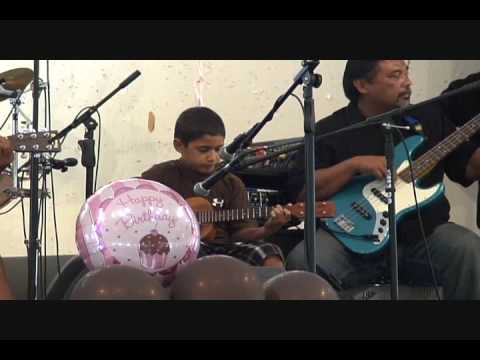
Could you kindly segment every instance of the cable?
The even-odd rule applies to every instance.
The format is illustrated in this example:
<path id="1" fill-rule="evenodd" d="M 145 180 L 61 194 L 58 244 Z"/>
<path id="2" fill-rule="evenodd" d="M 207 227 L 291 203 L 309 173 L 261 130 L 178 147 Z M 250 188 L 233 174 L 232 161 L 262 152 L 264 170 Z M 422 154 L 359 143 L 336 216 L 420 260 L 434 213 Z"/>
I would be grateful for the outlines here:
<path id="1" fill-rule="evenodd" d="M 56 255 L 57 271 L 58 275 L 60 275 L 60 271 L 59 252 L 59 247 L 58 232 L 57 227 L 56 212 L 55 195 L 54 186 L 53 175 L 53 171 L 50 173 L 51 177 L 51 185 L 52 199 L 53 219 L 55 232 L 56 242 Z"/>
<path id="2" fill-rule="evenodd" d="M 47 100 L 48 108 L 48 130 L 51 131 L 51 106 L 50 87 L 50 79 L 49 64 L 49 60 L 47 60 L 46 63 L 47 81 L 47 92 L 48 102 Z"/>
<path id="3" fill-rule="evenodd" d="M 44 126 L 46 130 L 47 128 L 47 118 L 48 114 L 47 103 L 47 94 L 45 88 L 43 93 L 44 95 L 44 104 L 45 102 L 44 111 Z"/>
<path id="4" fill-rule="evenodd" d="M 23 217 L 23 228 L 24 236 L 25 240 L 27 236 L 26 234 L 26 230 L 25 215 L 25 210 L 24 206 L 23 197 L 21 199 L 22 219 Z"/>
<path id="5" fill-rule="evenodd" d="M 304 113 L 304 106 L 301 100 L 296 94 L 292 93 L 290 95 L 297 99 L 297 100 L 299 103 L 302 109 L 302 113 Z"/>
<path id="6" fill-rule="evenodd" d="M 0 129 L 1 131 L 10 117 L 14 109 L 13 105 L 12 108 L 11 108 L 9 113 L 4 121 L 0 127 Z"/>
<path id="7" fill-rule="evenodd" d="M 41 243 L 43 240 L 44 249 L 42 254 L 41 244 L 38 247 L 39 252 L 40 256 L 39 261 L 40 266 L 39 271 L 39 277 L 41 280 L 41 287 L 39 288 L 39 292 L 42 291 L 44 299 L 46 297 L 47 267 L 47 212 L 46 189 L 46 177 L 45 170 L 43 170 L 39 180 L 41 179 L 42 183 L 40 198 L 39 215 L 38 223 L 40 224 L 40 232 L 39 239 Z"/>
<path id="8" fill-rule="evenodd" d="M 37 279 L 40 279 L 40 282 L 37 287 L 37 298 L 39 294 L 43 295 L 43 283 L 44 281 L 42 276 L 44 267 L 43 264 L 45 255 L 42 251 L 41 243 L 43 236 L 44 229 L 43 212 L 44 205 L 45 201 L 44 202 L 44 198 L 40 193 L 40 199 L 38 223 L 40 228 L 38 239 L 40 242 L 37 247 L 38 255 L 39 256 L 38 261 L 39 266 L 38 268 Z M 43 183 L 42 186 L 43 189 Z M 41 174 L 40 177 L 41 179 Z"/>
<path id="9" fill-rule="evenodd" d="M 405 142 L 405 139 L 403 135 L 400 130 L 396 128 L 397 133 L 400 135 L 402 143 L 408 158 L 412 187 L 414 195 L 417 216 L 422 236 L 427 254 L 428 263 L 431 271 L 433 284 L 436 294 L 438 300 L 441 300 L 438 288 L 438 284 L 431 256 L 430 250 L 423 225 L 423 221 L 421 215 L 420 207 L 419 207 L 416 193 L 415 182 L 413 178 L 413 167 L 412 162 L 408 148 Z"/>
<path id="10" fill-rule="evenodd" d="M 93 191 L 95 194 L 97 187 L 98 174 L 100 158 L 101 138 L 101 117 L 99 112 L 97 108 L 96 112 L 98 115 L 98 121 L 99 125 L 98 130 L 98 136 L 97 155 L 97 159 L 96 163 L 95 176 L 94 187 Z"/>
<path id="11" fill-rule="evenodd" d="M 42 220 L 43 234 L 43 244 L 44 248 L 43 255 L 43 278 L 42 282 L 43 298 L 46 299 L 47 270 L 48 253 L 47 248 L 47 207 L 46 190 L 47 192 L 46 184 L 47 176 L 45 168 L 43 168 L 41 177 L 42 181 L 41 193 L 40 195 L 43 200 L 43 204 L 41 222 Z M 43 87 L 44 109 L 44 128 L 48 130 L 48 99 L 47 88 L 49 83 L 47 77 L 47 83 L 45 87 Z M 40 272 L 40 276 L 42 276 L 42 272 Z M 42 237 L 39 238 L 42 240 Z"/>
<path id="12" fill-rule="evenodd" d="M 26 222 L 24 204 L 24 198 L 22 197 L 21 196 L 22 214 L 23 226 L 24 240 L 28 239 L 27 238 L 26 227 Z M 24 172 L 21 173 L 20 182 L 20 188 L 23 188 Z"/>
<path id="13" fill-rule="evenodd" d="M 46 185 L 46 176 L 45 169 L 43 173 L 42 196 L 45 198 L 43 212 L 44 233 L 43 231 L 44 237 L 44 264 L 45 264 L 43 269 L 44 271 L 43 290 L 43 294 L 44 294 L 43 298 L 46 298 L 47 275 L 48 258 L 47 243 L 47 211 L 46 190 L 47 190 Z"/>
<path id="14" fill-rule="evenodd" d="M 15 203 L 12 207 L 7 210 L 3 212 L 0 212 L 0 215 L 3 215 L 8 213 L 13 210 L 16 206 L 21 203 L 21 199 Z"/>
<path id="15" fill-rule="evenodd" d="M 37 249 L 38 253 L 38 273 L 36 270 L 36 274 L 37 278 L 35 280 L 37 283 L 37 290 L 36 295 L 37 299 L 42 297 L 41 296 L 43 291 L 42 288 L 43 286 L 42 282 L 43 282 L 41 274 L 42 274 L 43 265 L 42 263 L 43 259 L 43 255 L 42 250 L 40 245 Z M 37 256 L 36 253 L 35 256 Z"/>
<path id="16" fill-rule="evenodd" d="M 59 244 L 58 231 L 56 217 L 56 208 L 54 187 L 53 172 L 52 170 L 50 173 L 51 184 L 52 202 L 52 208 L 54 228 L 55 237 L 56 245 L 56 256 L 57 274 L 60 275 L 60 271 L 59 248 Z M 47 99 L 48 111 L 48 130 L 51 131 L 51 107 L 50 84 L 50 78 L 49 63 L 48 59 L 46 63 L 47 81 L 47 95 L 48 101 Z M 61 146 L 66 139 L 63 138 L 60 143 Z"/>
<path id="17" fill-rule="evenodd" d="M 83 108 L 78 112 L 73 121 L 75 121 L 82 113 L 90 108 L 91 107 L 85 107 Z M 63 137 L 60 141 L 60 145 L 61 147 L 66 139 L 66 137 Z M 58 152 L 53 155 L 53 158 L 55 158 L 58 153 Z"/>
<path id="18" fill-rule="evenodd" d="M 98 122 L 99 126 L 98 137 L 97 157 L 95 167 L 96 165 L 94 183 L 94 187 L 93 192 L 95 192 L 97 187 L 98 174 L 99 166 L 100 155 L 101 139 L 101 117 L 100 113 L 97 108 L 95 112 L 98 116 Z M 86 110 L 90 109 L 92 107 L 88 106 L 90 107 L 85 107 L 80 110 L 75 117 L 73 121 L 74 121 Z M 67 137 L 63 137 L 60 142 L 60 146 L 62 145 L 66 138 Z M 56 153 L 54 156 L 55 157 Z"/>
<path id="19" fill-rule="evenodd" d="M 45 203 L 45 215 L 44 222 L 45 230 L 44 234 L 45 234 L 44 240 L 45 248 L 45 270 L 44 268 L 45 274 L 45 280 L 44 287 L 45 285 L 44 294 L 44 298 L 46 298 L 46 292 L 48 283 L 47 280 L 48 257 L 47 246 L 47 239 L 48 241 L 47 234 L 47 203 Z M 46 174 L 44 178 L 45 190 L 45 195 L 43 196 L 47 196 L 47 179 Z"/>

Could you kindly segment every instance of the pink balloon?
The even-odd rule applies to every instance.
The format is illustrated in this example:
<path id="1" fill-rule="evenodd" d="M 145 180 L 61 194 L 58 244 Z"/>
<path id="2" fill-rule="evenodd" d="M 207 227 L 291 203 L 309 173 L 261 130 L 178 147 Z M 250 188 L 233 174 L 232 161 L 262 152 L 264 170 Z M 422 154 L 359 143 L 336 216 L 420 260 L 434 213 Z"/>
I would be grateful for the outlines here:
<path id="1" fill-rule="evenodd" d="M 90 270 L 117 264 L 128 265 L 170 279 L 175 272 L 197 258 L 200 244 L 200 236 L 199 225 L 192 209 L 180 195 L 166 186 L 156 182 L 140 179 L 129 179 L 114 182 L 101 188 L 85 202 L 76 221 L 76 242 L 80 255 Z"/>

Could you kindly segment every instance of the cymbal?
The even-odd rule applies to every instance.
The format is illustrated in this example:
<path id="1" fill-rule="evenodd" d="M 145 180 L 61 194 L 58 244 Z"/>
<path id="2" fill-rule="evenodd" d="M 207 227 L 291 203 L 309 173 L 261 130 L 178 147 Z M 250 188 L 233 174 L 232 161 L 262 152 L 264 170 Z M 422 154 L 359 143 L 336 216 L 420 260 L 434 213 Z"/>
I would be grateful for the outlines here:
<path id="1" fill-rule="evenodd" d="M 33 80 L 33 76 L 34 74 L 32 70 L 27 68 L 19 68 L 15 69 L 0 73 L 0 83 L 5 89 L 13 91 L 14 90 L 24 90 L 29 83 Z M 0 94 L 0 101 L 4 100 L 9 97 Z"/>

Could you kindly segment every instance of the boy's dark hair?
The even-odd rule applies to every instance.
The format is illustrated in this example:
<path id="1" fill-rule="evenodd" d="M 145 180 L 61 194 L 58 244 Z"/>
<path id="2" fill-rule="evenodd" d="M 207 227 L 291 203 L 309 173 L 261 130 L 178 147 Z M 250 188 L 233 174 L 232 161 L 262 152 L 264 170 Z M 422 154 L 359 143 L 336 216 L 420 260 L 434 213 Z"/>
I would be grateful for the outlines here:
<path id="1" fill-rule="evenodd" d="M 348 60 L 345 69 L 343 79 L 343 87 L 345 95 L 351 102 L 356 103 L 358 100 L 360 94 L 359 93 L 353 84 L 354 80 L 360 79 L 369 80 L 373 79 L 377 72 L 377 64 L 382 60 Z"/>
<path id="2" fill-rule="evenodd" d="M 225 127 L 222 119 L 216 112 L 206 107 L 192 107 L 182 112 L 176 122 L 174 133 L 174 138 L 177 138 L 182 141 L 185 145 L 205 135 L 216 136 L 221 136 L 225 137 Z"/>

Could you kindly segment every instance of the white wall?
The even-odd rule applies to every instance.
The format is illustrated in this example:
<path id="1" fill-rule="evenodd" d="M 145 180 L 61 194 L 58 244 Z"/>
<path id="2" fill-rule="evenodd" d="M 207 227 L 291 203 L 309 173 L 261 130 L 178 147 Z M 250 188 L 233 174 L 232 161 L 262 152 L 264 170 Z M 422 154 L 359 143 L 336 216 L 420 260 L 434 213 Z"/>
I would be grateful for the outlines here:
<path id="1" fill-rule="evenodd" d="M 138 175 L 150 165 L 176 157 L 171 145 L 175 120 L 182 110 L 198 104 L 194 84 L 203 76 L 202 104 L 212 108 L 222 116 L 227 126 L 227 142 L 240 132 L 247 130 L 251 125 L 263 119 L 275 101 L 289 86 L 300 69 L 300 60 L 276 61 L 240 61 L 234 60 L 194 61 L 66 61 L 50 61 L 50 75 L 53 128 L 60 130 L 72 121 L 79 110 L 85 106 L 94 105 L 111 91 L 125 78 L 138 68 L 143 74 L 126 89 L 120 92 L 101 108 L 102 122 L 102 143 L 98 187 L 114 180 Z M 84 167 L 78 166 L 65 173 L 55 173 L 55 186 L 61 255 L 77 253 L 74 239 L 75 220 L 84 198 Z M 452 80 L 480 70 L 480 61 L 415 61 L 411 61 L 411 73 L 414 84 L 413 102 L 417 102 L 436 95 Z M 342 91 L 341 82 L 345 60 L 327 60 L 321 62 L 318 71 L 324 77 L 322 86 L 314 91 L 316 119 L 323 117 L 347 103 Z M 296 99 L 290 97 L 255 140 L 261 141 L 301 136 L 303 117 Z M 22 256 L 26 254 L 23 242 L 22 215 L 20 205 L 10 213 L 0 216 L 0 253 L 4 256 Z M 475 218 L 476 184 L 467 190 L 447 182 L 447 193 L 453 205 L 452 219 L 476 231 Z M 77 141 L 83 137 L 83 128 L 78 128 L 71 133 L 65 142 L 59 158 L 72 157 L 81 158 Z M 0 72 L 19 67 L 33 68 L 33 61 L 10 61 L 0 61 Z M 48 254 L 55 254 L 51 209 L 49 209 L 48 240 Z M 32 118 L 32 100 L 29 92 L 24 97 L 23 112 Z M 0 122 L 6 117 L 10 109 L 8 100 L 0 103 Z M 152 111 L 157 121 L 154 131 L 148 132 L 148 113 Z M 42 60 L 40 77 L 46 81 L 46 63 Z M 10 121 L 0 133 L 5 136 L 11 134 Z M 43 102 L 41 102 L 40 120 L 43 124 Z M 296 94 L 302 98 L 302 90 L 298 87 Z"/>

